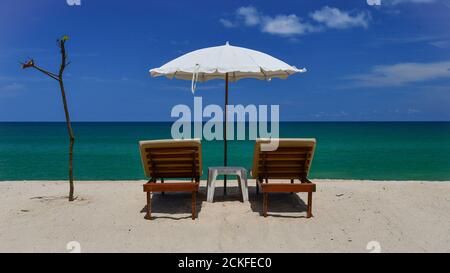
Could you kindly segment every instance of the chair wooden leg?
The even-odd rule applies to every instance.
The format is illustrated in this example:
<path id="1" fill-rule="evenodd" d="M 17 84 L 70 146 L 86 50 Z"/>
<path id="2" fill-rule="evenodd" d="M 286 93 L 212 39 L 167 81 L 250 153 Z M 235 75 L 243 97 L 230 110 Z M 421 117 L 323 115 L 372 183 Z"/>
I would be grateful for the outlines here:
<path id="1" fill-rule="evenodd" d="M 151 220 L 151 192 L 147 192 L 147 210 L 146 219 Z"/>
<path id="2" fill-rule="evenodd" d="M 308 197 L 307 212 L 307 218 L 309 218 L 313 216 L 312 213 L 312 192 L 308 192 Z"/>
<path id="3" fill-rule="evenodd" d="M 161 182 L 162 183 L 164 183 L 164 179 L 162 177 Z M 165 195 L 165 192 L 163 191 L 160 193 L 163 195 Z"/>
<path id="4" fill-rule="evenodd" d="M 264 193 L 263 198 L 263 216 L 266 217 L 267 217 L 268 207 L 268 193 Z"/>
<path id="5" fill-rule="evenodd" d="M 259 184 L 257 179 L 256 182 L 256 194 L 259 195 Z"/>
<path id="6" fill-rule="evenodd" d="M 291 182 L 292 185 L 294 183 L 294 179 L 291 179 L 290 183 Z M 290 192 L 290 194 L 293 194 L 293 192 Z"/>
<path id="7" fill-rule="evenodd" d="M 196 216 L 196 191 L 193 191 L 192 194 L 192 220 L 195 220 Z"/>

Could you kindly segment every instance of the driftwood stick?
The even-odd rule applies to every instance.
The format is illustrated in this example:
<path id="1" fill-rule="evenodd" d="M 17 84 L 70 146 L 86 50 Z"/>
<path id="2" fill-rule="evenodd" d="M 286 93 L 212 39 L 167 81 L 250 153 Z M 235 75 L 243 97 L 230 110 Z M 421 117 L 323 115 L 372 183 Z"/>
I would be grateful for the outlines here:
<path id="1" fill-rule="evenodd" d="M 62 100 L 64 108 L 65 115 L 69 138 L 70 143 L 69 144 L 69 201 L 75 200 L 74 195 L 73 162 L 73 148 L 75 140 L 70 118 L 66 96 L 63 78 L 63 74 L 66 66 L 71 62 L 67 63 L 67 56 L 65 47 L 65 43 L 68 39 L 68 36 L 64 36 L 58 40 L 58 45 L 60 49 L 61 57 L 61 61 L 60 68 L 58 74 L 53 73 L 36 65 L 33 59 L 21 64 L 23 69 L 33 68 L 39 71 L 53 79 L 58 81 L 60 87 Z"/>

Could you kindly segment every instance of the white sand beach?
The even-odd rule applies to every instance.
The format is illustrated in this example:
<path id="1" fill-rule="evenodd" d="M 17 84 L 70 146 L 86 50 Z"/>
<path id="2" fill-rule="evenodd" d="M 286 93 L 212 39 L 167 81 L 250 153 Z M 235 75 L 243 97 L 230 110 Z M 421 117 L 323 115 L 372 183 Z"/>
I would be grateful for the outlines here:
<path id="1" fill-rule="evenodd" d="M 153 200 L 153 215 L 157 218 L 150 221 L 144 219 L 145 195 L 142 190 L 143 181 L 116 181 L 76 182 L 77 200 L 71 203 L 64 197 L 68 189 L 67 182 L 34 181 L 26 182 L 0 182 L 0 252 L 67 252 L 66 245 L 69 241 L 79 241 L 82 252 L 370 252 L 366 248 L 369 241 L 378 241 L 382 252 L 450 252 L 450 182 L 419 182 L 324 180 L 314 180 L 318 189 L 313 198 L 313 218 L 305 219 L 305 194 L 272 194 L 269 198 L 269 218 L 260 217 L 262 202 L 255 194 L 254 181 L 250 181 L 250 203 L 240 203 L 236 183 L 232 182 L 228 197 L 224 199 L 220 188 L 216 190 L 216 202 L 207 204 L 204 180 L 200 190 L 198 204 L 198 218 L 194 221 L 190 219 L 190 194 L 174 193 L 163 196 L 155 194 Z"/>

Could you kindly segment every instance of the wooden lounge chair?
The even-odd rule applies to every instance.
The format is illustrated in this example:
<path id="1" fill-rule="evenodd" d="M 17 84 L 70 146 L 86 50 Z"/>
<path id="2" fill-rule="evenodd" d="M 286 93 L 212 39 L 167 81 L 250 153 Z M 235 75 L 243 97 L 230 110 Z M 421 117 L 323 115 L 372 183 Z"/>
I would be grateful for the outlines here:
<path id="1" fill-rule="evenodd" d="M 272 192 L 308 192 L 307 218 L 312 217 L 312 193 L 316 191 L 316 185 L 307 179 L 315 149 L 316 143 L 316 139 L 279 139 L 279 145 L 277 150 L 273 151 L 261 151 L 261 145 L 270 142 L 267 140 L 257 139 L 255 145 L 252 175 L 257 181 L 257 194 L 260 188 L 263 194 L 263 215 L 267 218 L 268 204 L 268 194 Z M 290 183 L 274 182 L 269 183 L 269 179 L 283 179 L 290 180 Z M 298 179 L 300 183 L 294 181 Z"/>
<path id="2" fill-rule="evenodd" d="M 196 194 L 198 191 L 200 179 L 202 173 L 201 142 L 197 139 L 191 140 L 163 140 L 141 141 L 139 143 L 142 162 L 145 174 L 150 179 L 147 183 L 143 185 L 143 189 L 147 194 L 147 211 L 146 218 L 151 220 L 151 194 L 155 192 L 160 192 L 164 195 L 164 192 L 192 192 L 192 219 L 194 220 L 196 216 Z M 171 183 L 163 183 L 166 178 L 189 178 L 191 181 L 183 181 Z M 159 179 L 161 183 L 156 182 Z"/>

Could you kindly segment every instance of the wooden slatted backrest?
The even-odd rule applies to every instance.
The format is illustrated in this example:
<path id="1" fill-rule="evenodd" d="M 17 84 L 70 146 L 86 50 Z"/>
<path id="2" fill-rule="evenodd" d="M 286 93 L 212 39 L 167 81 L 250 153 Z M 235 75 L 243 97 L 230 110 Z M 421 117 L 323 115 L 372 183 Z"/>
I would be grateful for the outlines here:
<path id="1" fill-rule="evenodd" d="M 140 141 L 139 143 L 142 163 L 145 175 L 150 178 L 156 179 L 159 178 L 199 178 L 202 174 L 202 166 L 201 143 L 199 139 L 194 139 L 190 140 L 162 140 Z"/>
<path id="2" fill-rule="evenodd" d="M 307 178 L 314 155 L 316 143 L 316 139 L 278 139 L 279 143 L 278 148 L 274 151 L 261 151 L 261 144 L 268 143 L 270 142 L 267 140 L 257 139 L 255 145 L 252 174 L 253 178 L 266 179 L 300 179 Z"/>

